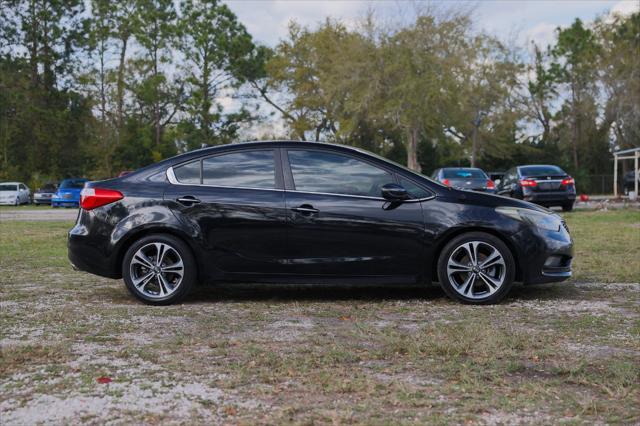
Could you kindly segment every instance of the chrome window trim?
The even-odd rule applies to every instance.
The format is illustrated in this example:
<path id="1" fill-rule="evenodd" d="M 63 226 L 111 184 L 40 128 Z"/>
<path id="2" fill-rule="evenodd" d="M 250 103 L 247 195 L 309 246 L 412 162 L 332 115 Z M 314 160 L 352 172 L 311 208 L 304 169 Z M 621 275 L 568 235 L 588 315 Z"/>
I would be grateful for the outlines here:
<path id="1" fill-rule="evenodd" d="M 239 189 L 261 190 L 272 191 L 289 192 L 305 194 L 324 195 L 345 197 L 367 199 L 388 202 L 390 201 L 381 197 L 366 196 L 332 193 L 316 192 L 292 190 L 264 188 L 249 187 L 229 186 L 215 185 L 182 183 L 177 180 L 172 166 L 167 169 L 166 174 L 170 184 L 184 186 L 194 186 L 216 188 Z M 408 203 L 424 201 L 430 200 L 436 198 L 435 194 L 430 196 L 417 199 L 404 200 L 403 202 Z"/>
<path id="2" fill-rule="evenodd" d="M 281 188 L 268 188 L 250 187 L 234 186 L 212 185 L 206 184 L 186 183 L 182 183 L 178 181 L 176 177 L 172 165 L 166 171 L 166 175 L 169 182 L 174 185 L 185 186 L 190 186 L 207 187 L 214 188 L 237 189 L 264 190 L 265 191 L 285 191 Z"/>

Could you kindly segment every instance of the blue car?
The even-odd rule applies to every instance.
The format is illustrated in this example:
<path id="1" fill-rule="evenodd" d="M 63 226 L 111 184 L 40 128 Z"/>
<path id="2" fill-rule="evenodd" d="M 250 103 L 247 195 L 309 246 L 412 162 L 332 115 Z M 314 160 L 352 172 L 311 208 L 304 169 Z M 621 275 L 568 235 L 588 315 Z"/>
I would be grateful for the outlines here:
<path id="1" fill-rule="evenodd" d="M 62 181 L 57 191 L 52 197 L 51 202 L 52 207 L 79 207 L 80 199 L 80 193 L 88 179 L 80 178 L 75 178 L 71 179 L 66 179 Z"/>

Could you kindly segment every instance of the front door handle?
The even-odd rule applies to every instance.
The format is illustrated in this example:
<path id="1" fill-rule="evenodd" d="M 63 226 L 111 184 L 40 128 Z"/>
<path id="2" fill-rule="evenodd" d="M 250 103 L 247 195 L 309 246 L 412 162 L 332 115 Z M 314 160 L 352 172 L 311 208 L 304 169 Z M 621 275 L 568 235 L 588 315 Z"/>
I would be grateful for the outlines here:
<path id="1" fill-rule="evenodd" d="M 177 199 L 178 202 L 186 206 L 192 206 L 192 205 L 200 203 L 201 201 L 197 198 L 193 196 L 189 195 L 185 196 L 184 196 Z"/>
<path id="2" fill-rule="evenodd" d="M 315 214 L 319 213 L 319 210 L 308 204 L 304 204 L 298 207 L 290 209 L 295 212 L 307 215 Z"/>

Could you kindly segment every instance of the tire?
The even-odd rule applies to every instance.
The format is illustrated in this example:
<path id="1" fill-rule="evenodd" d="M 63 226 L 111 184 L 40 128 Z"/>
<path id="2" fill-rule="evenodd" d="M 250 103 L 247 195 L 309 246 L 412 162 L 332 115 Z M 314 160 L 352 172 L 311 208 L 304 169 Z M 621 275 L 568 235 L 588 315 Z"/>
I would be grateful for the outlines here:
<path id="1" fill-rule="evenodd" d="M 573 210 L 574 204 L 573 202 L 569 202 L 571 203 L 566 203 L 562 205 L 562 210 L 565 212 L 570 212 Z"/>
<path id="2" fill-rule="evenodd" d="M 131 245 L 125 254 L 122 265 L 122 275 L 127 288 L 132 295 L 142 302 L 152 305 L 167 305 L 177 303 L 187 296 L 197 280 L 197 266 L 190 248 L 181 240 L 171 235 L 163 234 L 156 234 L 144 237 L 138 240 Z M 156 263 L 159 253 L 166 270 L 162 271 Z M 181 260 L 181 272 L 179 265 Z"/>
<path id="3" fill-rule="evenodd" d="M 471 232 L 454 237 L 443 249 L 438 260 L 438 275 L 441 287 L 450 298 L 468 304 L 492 304 L 500 302 L 508 293 L 512 287 L 515 276 L 515 261 L 512 253 L 502 240 L 490 234 L 479 232 Z M 476 266 L 470 257 L 471 252 L 475 252 Z M 481 267 L 483 262 L 489 260 L 488 268 L 484 269 Z"/>
<path id="4" fill-rule="evenodd" d="M 19 198 L 20 197 L 16 197 L 16 199 L 14 205 L 16 207 L 18 207 L 20 205 Z"/>

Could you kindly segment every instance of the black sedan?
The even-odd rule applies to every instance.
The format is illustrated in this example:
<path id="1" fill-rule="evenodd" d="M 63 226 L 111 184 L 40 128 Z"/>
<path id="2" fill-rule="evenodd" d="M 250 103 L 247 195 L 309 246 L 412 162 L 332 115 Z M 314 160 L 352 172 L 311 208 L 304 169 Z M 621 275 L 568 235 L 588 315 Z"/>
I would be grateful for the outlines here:
<path id="1" fill-rule="evenodd" d="M 559 167 L 554 165 L 526 165 L 515 167 L 506 172 L 498 188 L 498 194 L 532 202 L 546 207 L 559 206 L 565 211 L 572 211 L 576 197 L 575 180 Z"/>
<path id="2" fill-rule="evenodd" d="M 115 179 L 87 183 L 81 194 L 81 210 L 68 238 L 69 258 L 76 268 L 106 277 L 123 278 L 132 295 L 149 304 L 168 304 L 182 300 L 196 283 L 216 281 L 316 283 L 427 283 L 438 280 L 448 296 L 467 303 L 494 303 L 506 296 L 515 280 L 530 284 L 565 280 L 571 276 L 572 240 L 562 219 L 548 210 L 523 201 L 450 188 L 382 158 L 349 147 L 326 144 L 284 141 L 243 143 L 202 149 L 168 159 Z"/>

